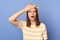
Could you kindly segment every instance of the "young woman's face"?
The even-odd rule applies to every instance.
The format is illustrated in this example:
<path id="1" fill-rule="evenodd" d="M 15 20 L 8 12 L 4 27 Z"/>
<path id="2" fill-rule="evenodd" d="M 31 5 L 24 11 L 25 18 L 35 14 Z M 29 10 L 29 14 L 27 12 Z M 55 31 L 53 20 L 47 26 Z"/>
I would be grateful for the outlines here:
<path id="1" fill-rule="evenodd" d="M 34 8 L 30 9 L 28 12 L 28 16 L 30 20 L 31 21 L 35 21 L 36 15 L 36 9 Z"/>

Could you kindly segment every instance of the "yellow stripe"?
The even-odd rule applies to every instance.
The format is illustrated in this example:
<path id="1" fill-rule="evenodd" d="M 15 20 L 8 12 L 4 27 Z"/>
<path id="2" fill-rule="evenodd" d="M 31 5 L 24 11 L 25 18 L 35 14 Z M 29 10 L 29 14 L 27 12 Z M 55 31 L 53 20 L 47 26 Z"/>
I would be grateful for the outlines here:
<path id="1" fill-rule="evenodd" d="M 34 33 L 38 32 L 38 33 L 42 32 L 42 29 L 41 28 L 33 29 L 35 28 L 32 29 L 27 27 L 27 28 L 22 29 L 28 32 L 33 32 Z"/>
<path id="2" fill-rule="evenodd" d="M 28 32 L 24 30 L 23 33 L 23 34 L 27 33 L 25 34 L 37 35 L 42 35 L 42 32 L 38 33 L 37 32 L 33 33 L 34 32 Z"/>
<path id="3" fill-rule="evenodd" d="M 35 37 L 33 36 L 40 37 L 43 35 L 41 34 L 42 35 L 37 35 L 26 33 L 22 34 L 25 36 L 31 36 Z"/>
<path id="4" fill-rule="evenodd" d="M 32 39 L 26 39 L 26 38 L 23 40 L 34 40 Z"/>

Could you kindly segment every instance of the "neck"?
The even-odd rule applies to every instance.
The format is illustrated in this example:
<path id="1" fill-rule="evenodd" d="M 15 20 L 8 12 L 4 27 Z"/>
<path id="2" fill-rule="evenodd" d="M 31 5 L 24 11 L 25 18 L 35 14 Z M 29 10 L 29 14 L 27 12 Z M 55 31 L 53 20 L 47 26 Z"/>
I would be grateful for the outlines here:
<path id="1" fill-rule="evenodd" d="M 36 21 L 31 21 L 31 24 L 34 25 L 36 24 Z"/>

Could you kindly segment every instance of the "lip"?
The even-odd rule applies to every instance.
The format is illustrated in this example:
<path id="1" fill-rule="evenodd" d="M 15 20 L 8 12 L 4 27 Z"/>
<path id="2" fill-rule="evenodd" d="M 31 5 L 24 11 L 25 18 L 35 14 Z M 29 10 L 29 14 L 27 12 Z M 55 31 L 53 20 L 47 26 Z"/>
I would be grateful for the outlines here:
<path id="1" fill-rule="evenodd" d="M 34 18 L 34 16 L 31 16 L 31 18 Z"/>

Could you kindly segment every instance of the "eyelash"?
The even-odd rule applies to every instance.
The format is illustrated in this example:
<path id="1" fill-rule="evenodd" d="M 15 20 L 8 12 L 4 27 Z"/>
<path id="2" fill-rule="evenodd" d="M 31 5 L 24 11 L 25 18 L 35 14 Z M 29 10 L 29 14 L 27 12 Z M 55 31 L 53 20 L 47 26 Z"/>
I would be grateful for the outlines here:
<path id="1" fill-rule="evenodd" d="M 29 11 L 30 13 L 32 12 L 30 11 Z M 35 12 L 37 11 L 32 11 Z"/>

